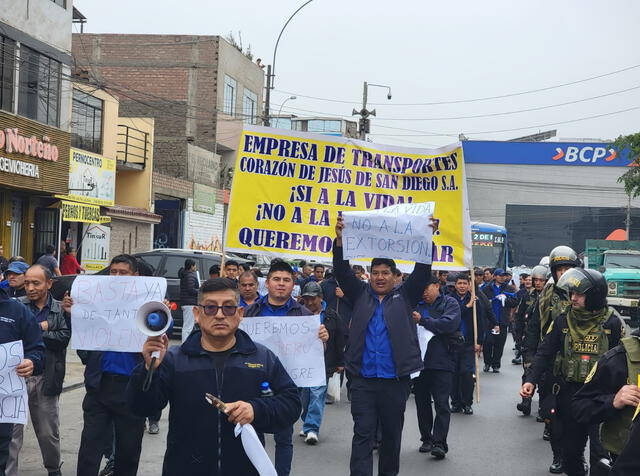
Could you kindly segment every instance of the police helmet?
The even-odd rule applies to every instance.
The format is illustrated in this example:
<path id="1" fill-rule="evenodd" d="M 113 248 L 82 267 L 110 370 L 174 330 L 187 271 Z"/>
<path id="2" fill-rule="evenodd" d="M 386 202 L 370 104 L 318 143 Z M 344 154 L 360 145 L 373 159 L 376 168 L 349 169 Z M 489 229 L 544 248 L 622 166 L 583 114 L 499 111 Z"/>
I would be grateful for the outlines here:
<path id="1" fill-rule="evenodd" d="M 590 311 L 595 311 L 606 307 L 607 303 L 606 299 L 608 290 L 606 280 L 600 272 L 591 269 L 573 268 L 562 275 L 558 282 L 557 286 L 564 290 L 570 295 L 574 293 L 582 294 L 586 295 L 585 308 Z"/>
<path id="2" fill-rule="evenodd" d="M 531 274 L 530 274 L 532 279 L 538 279 L 547 280 L 549 277 L 549 272 L 550 274 L 548 267 L 541 265 L 537 265 L 531 270 Z"/>
<path id="3" fill-rule="evenodd" d="M 555 268 L 562 266 L 566 266 L 577 267 L 580 263 L 578 259 L 576 252 L 571 248 L 567 246 L 557 246 L 550 252 L 549 259 L 549 265 L 553 273 Z"/>
<path id="4" fill-rule="evenodd" d="M 549 256 L 544 256 L 546 257 L 542 257 L 539 263 L 539 265 L 547 267 L 549 266 Z"/>

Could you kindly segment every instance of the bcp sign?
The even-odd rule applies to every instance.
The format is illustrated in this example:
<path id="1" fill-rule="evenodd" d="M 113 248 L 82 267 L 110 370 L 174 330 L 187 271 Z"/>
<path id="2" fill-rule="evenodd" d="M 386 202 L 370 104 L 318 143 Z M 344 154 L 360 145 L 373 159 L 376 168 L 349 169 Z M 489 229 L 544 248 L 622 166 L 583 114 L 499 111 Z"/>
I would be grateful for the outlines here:
<path id="1" fill-rule="evenodd" d="M 556 148 L 556 153 L 551 159 L 555 161 L 563 161 L 567 163 L 573 163 L 579 161 L 586 164 L 594 164 L 601 160 L 605 162 L 611 162 L 617 158 L 617 152 L 612 148 L 588 146 L 579 147 L 577 146 L 566 146 L 565 148 L 559 147 Z"/>
<path id="2" fill-rule="evenodd" d="M 462 141 L 465 158 L 465 163 L 524 165 L 563 166 L 582 167 L 626 167 L 632 164 L 628 158 L 627 150 L 617 151 L 611 148 L 609 143 L 542 142 L 488 141 Z"/>

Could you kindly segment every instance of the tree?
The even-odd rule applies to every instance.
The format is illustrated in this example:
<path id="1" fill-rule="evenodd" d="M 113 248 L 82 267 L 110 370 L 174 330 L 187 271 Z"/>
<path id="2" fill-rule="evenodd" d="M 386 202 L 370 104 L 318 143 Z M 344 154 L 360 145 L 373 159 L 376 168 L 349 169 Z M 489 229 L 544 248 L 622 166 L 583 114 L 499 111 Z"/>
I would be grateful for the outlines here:
<path id="1" fill-rule="evenodd" d="M 623 175 L 618 178 L 617 183 L 624 183 L 624 188 L 628 198 L 626 221 L 625 219 L 627 240 L 630 239 L 631 211 L 631 199 L 640 195 L 640 133 L 637 133 L 624 136 L 619 136 L 612 145 L 618 152 L 619 154 L 626 149 L 629 153 L 628 157 L 630 162 L 630 167 Z"/>

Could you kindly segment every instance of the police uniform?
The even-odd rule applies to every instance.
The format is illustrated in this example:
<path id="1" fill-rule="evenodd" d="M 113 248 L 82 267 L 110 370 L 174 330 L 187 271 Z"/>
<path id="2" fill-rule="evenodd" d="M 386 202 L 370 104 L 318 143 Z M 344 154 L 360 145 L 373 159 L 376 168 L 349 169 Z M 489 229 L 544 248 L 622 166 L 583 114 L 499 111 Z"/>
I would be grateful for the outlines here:
<path id="1" fill-rule="evenodd" d="M 640 448 L 640 417 L 636 417 L 631 429 L 629 441 L 618 458 L 616 460 L 609 475 L 610 476 L 621 476 L 636 475 L 640 474 L 640 454 L 637 449 Z"/>
<path id="2" fill-rule="evenodd" d="M 598 362 L 586 380 L 584 385 L 574 396 L 572 407 L 576 420 L 583 424 L 603 423 L 601 430 L 601 440 L 605 449 L 616 456 L 621 453 L 629 438 L 629 428 L 636 408 L 628 406 L 621 410 L 616 409 L 613 405 L 613 401 L 618 391 L 624 386 L 630 384 L 637 385 L 640 368 L 640 331 L 636 330 L 631 336 L 624 338 L 620 344 L 606 353 Z"/>
<path id="3" fill-rule="evenodd" d="M 604 277 L 596 271 L 575 268 L 566 272 L 559 281 L 558 286 L 568 291 L 586 295 L 586 310 L 570 309 L 561 315 L 551 324 L 551 329 L 538 349 L 534 361 L 526 378 L 527 382 L 538 384 L 544 371 L 553 369 L 553 383 L 551 395 L 547 397 L 548 405 L 554 408 L 553 432 L 562 449 L 562 468 L 569 476 L 584 476 L 586 472 L 583 458 L 584 450 L 589 433 L 589 425 L 579 422 L 573 417 L 571 406 L 573 396 L 583 385 L 592 368 L 603 354 L 618 343 L 621 331 L 621 323 L 611 310 L 605 309 L 606 303 L 607 286 Z M 588 316 L 593 315 L 593 321 L 585 321 L 592 326 L 586 331 L 579 326 L 578 315 L 583 319 L 584 313 Z M 581 330 L 577 339 L 571 328 Z"/>

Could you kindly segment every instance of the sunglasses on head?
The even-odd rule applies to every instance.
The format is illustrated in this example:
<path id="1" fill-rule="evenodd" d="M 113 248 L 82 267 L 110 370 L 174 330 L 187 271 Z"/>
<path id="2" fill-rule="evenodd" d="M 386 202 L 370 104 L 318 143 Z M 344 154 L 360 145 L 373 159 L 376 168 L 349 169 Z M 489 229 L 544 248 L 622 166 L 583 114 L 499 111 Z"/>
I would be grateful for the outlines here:
<path id="1" fill-rule="evenodd" d="M 235 315 L 239 306 L 235 305 L 224 305 L 220 306 L 216 305 L 198 305 L 204 310 L 204 314 L 208 316 L 213 317 L 217 315 L 219 310 L 222 310 L 222 314 L 227 317 L 230 317 Z"/>

